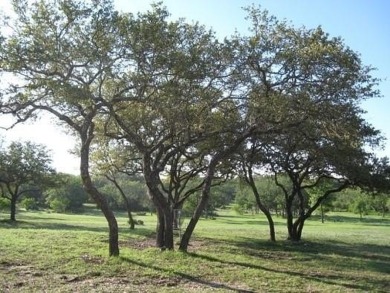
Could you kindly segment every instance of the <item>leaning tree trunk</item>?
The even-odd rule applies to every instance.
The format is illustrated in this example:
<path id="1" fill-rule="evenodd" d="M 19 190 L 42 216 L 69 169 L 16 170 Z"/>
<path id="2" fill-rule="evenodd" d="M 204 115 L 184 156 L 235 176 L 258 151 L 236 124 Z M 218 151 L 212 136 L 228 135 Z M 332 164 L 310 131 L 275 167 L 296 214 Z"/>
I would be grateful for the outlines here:
<path id="1" fill-rule="evenodd" d="M 216 167 L 219 162 L 224 158 L 229 155 L 237 149 L 246 138 L 250 136 L 251 132 L 255 129 L 250 129 L 239 138 L 234 141 L 229 147 L 218 153 L 211 159 L 205 176 L 204 183 L 202 190 L 202 194 L 201 198 L 185 231 L 180 242 L 179 250 L 186 252 L 188 249 L 189 242 L 196 225 L 198 222 L 202 213 L 206 207 L 210 196 L 210 192 L 212 181 L 214 177 Z"/>
<path id="2" fill-rule="evenodd" d="M 276 241 L 274 223 L 272 216 L 270 212 L 267 208 L 262 202 L 260 198 L 260 194 L 259 193 L 252 175 L 252 171 L 250 167 L 249 167 L 248 171 L 248 175 L 246 179 L 248 184 L 249 184 L 255 197 L 256 202 L 257 206 L 265 215 L 268 221 L 269 227 L 270 239 L 273 243 L 274 242 Z"/>
<path id="3" fill-rule="evenodd" d="M 209 199 L 211 186 L 213 177 L 215 172 L 216 162 L 209 165 L 205 179 L 204 184 L 202 191 L 202 196 L 186 229 L 182 236 L 180 243 L 179 250 L 187 252 L 190 239 L 197 223 L 202 213 L 206 207 Z"/>
<path id="4" fill-rule="evenodd" d="M 131 206 L 129 201 L 126 196 L 125 198 L 124 196 L 125 204 L 126 202 L 126 207 L 128 215 L 128 217 L 129 221 L 128 221 L 130 226 L 130 230 L 134 230 L 135 228 L 135 224 L 134 220 L 132 216 L 131 210 Z"/>
<path id="5" fill-rule="evenodd" d="M 106 176 L 107 179 L 113 183 L 118 190 L 121 196 L 125 203 L 128 216 L 128 221 L 131 230 L 134 230 L 135 226 L 134 220 L 132 216 L 131 210 L 131 206 L 130 202 L 125 193 L 114 177 Z"/>
<path id="6" fill-rule="evenodd" d="M 275 229 L 273 219 L 271 214 L 268 209 L 263 206 L 260 206 L 258 203 L 259 208 L 265 215 L 268 221 L 269 226 L 270 240 L 273 242 L 277 241 L 276 240 L 275 233 Z"/>
<path id="7" fill-rule="evenodd" d="M 81 177 L 85 191 L 91 196 L 103 213 L 108 223 L 109 229 L 109 256 L 119 256 L 118 226 L 118 225 L 114 214 L 110 208 L 108 203 L 106 199 L 96 188 L 92 182 L 89 171 L 89 154 L 90 144 L 92 140 L 93 136 L 81 133 L 81 141 L 80 164 L 80 169 Z"/>

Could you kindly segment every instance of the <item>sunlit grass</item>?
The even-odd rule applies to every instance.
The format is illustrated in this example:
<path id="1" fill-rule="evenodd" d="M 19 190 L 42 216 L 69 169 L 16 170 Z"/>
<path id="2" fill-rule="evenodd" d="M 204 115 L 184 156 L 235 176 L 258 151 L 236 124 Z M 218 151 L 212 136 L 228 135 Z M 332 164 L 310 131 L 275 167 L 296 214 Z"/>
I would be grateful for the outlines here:
<path id="1" fill-rule="evenodd" d="M 217 219 L 202 219 L 195 231 L 188 254 L 172 251 L 163 252 L 152 247 L 156 221 L 155 216 L 149 215 L 135 216 L 144 222 L 144 226 L 137 226 L 134 231 L 129 230 L 125 213 L 117 213 L 120 234 L 121 254 L 120 258 L 108 258 L 107 225 L 102 215 L 95 209 L 83 215 L 49 213 L 45 211 L 17 213 L 18 223 L 12 223 L 2 220 L 0 224 L 0 287 L 12 292 L 31 292 L 38 291 L 61 292 L 67 291 L 90 292 L 209 292 L 387 292 L 389 288 L 390 260 L 390 219 L 371 216 L 361 221 L 353 214 L 329 214 L 324 225 L 315 217 L 305 225 L 302 243 L 292 243 L 286 240 L 285 219 L 276 217 L 277 243 L 268 242 L 268 227 L 265 218 L 260 215 L 237 215 L 228 210 L 220 211 Z M 5 219 L 6 215 L 0 213 L 0 219 Z M 183 227 L 189 220 L 184 219 Z M 177 230 L 176 241 L 179 235 Z"/>

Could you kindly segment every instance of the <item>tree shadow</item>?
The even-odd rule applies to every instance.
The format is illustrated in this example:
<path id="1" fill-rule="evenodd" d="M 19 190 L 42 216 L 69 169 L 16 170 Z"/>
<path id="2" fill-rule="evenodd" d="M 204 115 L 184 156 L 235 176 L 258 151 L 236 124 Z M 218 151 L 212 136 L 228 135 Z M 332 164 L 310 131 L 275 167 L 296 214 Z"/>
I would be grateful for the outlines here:
<path id="1" fill-rule="evenodd" d="M 256 291 L 237 288 L 228 285 L 216 282 L 205 280 L 199 277 L 193 276 L 189 274 L 178 271 L 174 271 L 160 267 L 155 265 L 147 264 L 143 262 L 125 257 L 121 257 L 122 260 L 133 265 L 137 265 L 141 267 L 155 270 L 161 273 L 169 274 L 173 274 L 178 277 L 186 281 L 196 283 L 202 285 L 207 286 L 214 289 L 221 289 L 226 290 L 243 293 L 253 293 Z"/>
<path id="2" fill-rule="evenodd" d="M 270 272 L 270 273 L 283 274 L 283 275 L 297 277 L 321 283 L 325 283 L 331 285 L 342 286 L 348 289 L 361 290 L 367 292 L 371 291 L 373 287 L 374 288 L 383 287 L 384 291 L 388 288 L 388 283 L 384 282 L 379 284 L 377 280 L 373 280 L 368 277 L 361 277 L 358 279 L 364 279 L 365 282 L 370 285 L 359 284 L 355 279 L 346 277 L 345 275 L 334 273 L 329 273 L 325 276 L 314 272 L 310 273 L 297 272 L 292 270 L 286 269 L 279 269 L 271 268 L 255 264 L 232 261 L 221 259 L 208 255 L 201 254 L 197 253 L 190 253 L 191 257 L 200 258 L 207 261 L 216 263 L 228 266 L 235 266 Z M 350 280 L 350 282 L 346 281 Z"/>
<path id="3" fill-rule="evenodd" d="M 339 268 L 351 269 L 351 264 L 364 264 L 364 269 L 386 274 L 390 274 L 390 246 L 371 244 L 353 244 L 340 241 L 322 240 L 321 242 L 311 241 L 292 242 L 287 240 L 283 241 L 274 242 L 241 237 L 233 240 L 226 240 L 232 247 L 236 247 L 245 253 L 252 256 L 256 256 L 260 258 L 264 257 L 269 258 L 274 256 L 276 261 L 284 253 L 294 253 L 295 261 L 305 261 L 318 260 L 332 267 L 337 262 Z M 335 258 L 336 255 L 340 259 Z"/>
<path id="4" fill-rule="evenodd" d="M 78 231 L 101 232 L 107 232 L 109 227 L 98 227 L 82 225 L 75 225 L 62 223 L 52 222 L 38 222 L 18 220 L 17 221 L 1 220 L 0 223 L 0 228 L 11 229 L 46 229 L 51 230 L 74 231 Z"/>
<path id="5" fill-rule="evenodd" d="M 358 216 L 353 216 L 355 217 L 350 216 L 334 215 L 325 215 L 325 223 L 330 222 L 354 223 L 365 225 L 380 226 L 390 226 L 390 219 L 388 218 L 375 218 L 368 216 L 361 218 Z M 320 219 L 320 216 L 316 215 L 317 216 L 312 216 L 311 219 L 317 218 Z"/>

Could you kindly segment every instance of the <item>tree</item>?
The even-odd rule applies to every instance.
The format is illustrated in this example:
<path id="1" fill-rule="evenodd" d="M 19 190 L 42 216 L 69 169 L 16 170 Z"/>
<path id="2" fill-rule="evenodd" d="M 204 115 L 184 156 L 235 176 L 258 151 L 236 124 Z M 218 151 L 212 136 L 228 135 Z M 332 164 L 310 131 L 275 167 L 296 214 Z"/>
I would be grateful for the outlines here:
<path id="1" fill-rule="evenodd" d="M 55 171 L 50 167 L 51 159 L 46 148 L 44 146 L 28 142 L 23 143 L 19 142 L 11 142 L 8 148 L 0 150 L 0 174 L 1 196 L 9 200 L 10 202 L 10 221 L 16 221 L 16 205 L 19 199 L 25 194 L 43 187 L 47 183 L 50 176 Z"/>
<path id="2" fill-rule="evenodd" d="M 338 192 L 352 184 L 366 181 L 372 168 L 369 162 L 372 155 L 366 151 L 365 146 L 377 146 L 381 139 L 380 133 L 368 124 L 362 117 L 363 110 L 359 106 L 359 102 L 367 98 L 378 96 L 378 91 L 374 88 L 378 81 L 371 76 L 372 68 L 363 65 L 357 53 L 346 47 L 340 38 L 331 38 L 319 27 L 315 29 L 295 28 L 284 21 L 282 22 L 264 12 L 251 8 L 248 13 L 253 23 L 252 36 L 246 38 L 247 45 L 242 47 L 248 53 L 248 65 L 247 74 L 253 81 L 251 100 L 253 106 L 252 117 L 268 118 L 281 123 L 296 122 L 298 127 L 288 128 L 281 128 L 279 133 L 252 136 L 248 149 L 255 148 L 254 162 L 257 166 L 273 173 L 276 183 L 284 194 L 289 239 L 299 241 L 305 221 L 320 204 L 332 194 Z M 321 184 L 326 180 L 330 180 L 334 183 L 327 189 L 309 207 L 306 191 Z M 298 200 L 299 215 L 294 219 L 293 203 Z M 290 183 L 286 184 L 280 180 L 281 176 L 287 176 Z M 264 100 L 268 101 L 269 106 L 258 107 Z"/>
<path id="3" fill-rule="evenodd" d="M 178 166 L 174 161 L 181 164 L 182 160 L 187 160 L 190 165 L 188 158 L 197 154 L 198 158 L 190 159 L 201 161 L 204 156 L 209 153 L 206 141 L 213 136 L 222 139 L 224 134 L 219 127 L 222 122 L 227 129 L 227 122 L 223 121 L 223 109 L 229 107 L 229 98 L 224 96 L 226 75 L 229 74 L 232 59 L 230 55 L 231 50 L 218 42 L 212 33 L 197 24 L 190 25 L 182 21 L 167 21 L 169 13 L 160 5 L 155 5 L 150 12 L 128 20 L 131 24 L 127 25 L 129 29 L 125 33 L 131 37 L 125 45 L 131 56 L 131 66 L 129 72 L 133 80 L 133 99 L 124 100 L 109 104 L 111 117 L 106 124 L 106 134 L 114 139 L 120 139 L 135 149 L 140 156 L 143 174 L 149 195 L 156 208 L 158 220 L 156 243 L 161 248 L 173 249 L 173 212 L 176 204 L 169 195 L 169 187 L 163 184 L 161 175 L 172 174 L 172 169 Z M 194 170 L 190 166 L 188 170 Z"/>
<path id="4" fill-rule="evenodd" d="M 358 190 L 356 190 L 354 191 L 355 195 L 351 203 L 350 207 L 350 211 L 355 213 L 358 214 L 359 214 L 361 220 L 363 219 L 363 215 L 366 215 L 369 209 L 369 200 L 367 194 L 365 194 Z"/>
<path id="5" fill-rule="evenodd" d="M 125 53 L 123 42 L 124 36 L 120 34 L 121 16 L 113 10 L 111 1 L 41 1 L 32 3 L 14 0 L 15 19 L 11 21 L 5 20 L 12 32 L 3 32 L 2 45 L 0 49 L 0 70 L 11 76 L 7 89 L 3 93 L 2 112 L 16 115 L 17 122 L 30 119 L 42 112 L 52 115 L 79 139 L 80 173 L 84 188 L 101 209 L 108 223 L 109 229 L 109 256 L 119 255 L 117 221 L 106 200 L 93 184 L 89 169 L 89 152 L 95 133 L 95 118 L 103 112 L 103 99 L 114 99 L 125 94 L 132 88 L 117 76 L 123 77 Z M 107 86 L 115 90 L 107 91 Z"/>
<path id="6" fill-rule="evenodd" d="M 383 193 L 379 193 L 374 195 L 371 201 L 371 205 L 374 210 L 382 215 L 383 219 L 388 212 L 389 212 L 390 208 L 390 198 L 389 194 Z"/>

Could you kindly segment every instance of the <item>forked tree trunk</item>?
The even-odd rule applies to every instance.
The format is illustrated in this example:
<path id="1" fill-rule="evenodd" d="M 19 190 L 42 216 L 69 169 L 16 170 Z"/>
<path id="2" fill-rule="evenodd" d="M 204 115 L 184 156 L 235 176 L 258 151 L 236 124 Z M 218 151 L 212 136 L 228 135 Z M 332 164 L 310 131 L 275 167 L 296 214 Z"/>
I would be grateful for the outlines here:
<path id="1" fill-rule="evenodd" d="M 305 221 L 305 218 L 303 217 L 299 217 L 294 223 L 289 231 L 289 237 L 288 239 L 292 241 L 300 241 L 301 239 L 303 229 Z"/>
<path id="2" fill-rule="evenodd" d="M 172 210 L 166 201 L 163 195 L 155 188 L 149 182 L 148 187 L 148 192 L 149 196 L 154 204 L 156 208 L 157 214 L 156 241 L 156 246 L 160 248 L 166 250 L 164 249 L 172 250 L 174 249 L 173 230 L 173 219 Z"/>

